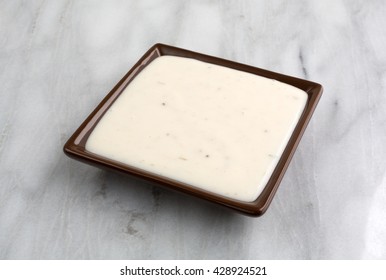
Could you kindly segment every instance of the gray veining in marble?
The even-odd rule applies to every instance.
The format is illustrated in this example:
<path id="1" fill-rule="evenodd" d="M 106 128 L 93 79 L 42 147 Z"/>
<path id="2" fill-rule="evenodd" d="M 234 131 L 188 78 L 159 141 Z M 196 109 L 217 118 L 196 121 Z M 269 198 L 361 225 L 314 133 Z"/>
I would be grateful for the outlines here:
<path id="1" fill-rule="evenodd" d="M 119 1 L 42 1 L 2 0 L 0 7 L 0 259 L 7 259 L 224 259 L 386 259 L 386 32 L 386 3 L 382 1 L 232 1 Z M 316 81 L 324 86 L 325 92 L 270 208 L 262 218 L 254 219 L 231 212 L 205 202 L 88 166 L 65 157 L 62 151 L 63 144 L 97 104 L 145 51 L 157 41 Z"/>

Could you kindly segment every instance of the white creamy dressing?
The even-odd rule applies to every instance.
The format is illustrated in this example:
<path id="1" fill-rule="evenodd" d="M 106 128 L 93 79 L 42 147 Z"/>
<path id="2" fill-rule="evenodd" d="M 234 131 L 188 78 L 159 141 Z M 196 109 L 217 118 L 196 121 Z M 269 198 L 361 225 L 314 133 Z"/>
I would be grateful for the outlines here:
<path id="1" fill-rule="evenodd" d="M 126 88 L 95 127 L 86 144 L 86 150 L 110 159 L 157 174 L 227 197 L 247 202 L 254 201 L 260 194 L 270 178 L 305 107 L 307 95 L 304 91 L 287 84 L 248 73 L 191 59 L 172 56 L 161 56 L 149 64 Z"/>

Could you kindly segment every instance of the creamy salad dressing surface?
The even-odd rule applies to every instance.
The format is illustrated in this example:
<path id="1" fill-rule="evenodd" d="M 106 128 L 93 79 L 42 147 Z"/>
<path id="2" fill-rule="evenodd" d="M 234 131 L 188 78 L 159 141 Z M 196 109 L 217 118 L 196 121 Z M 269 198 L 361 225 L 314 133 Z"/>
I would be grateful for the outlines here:
<path id="1" fill-rule="evenodd" d="M 172 56 L 161 56 L 149 64 L 126 88 L 95 127 L 86 144 L 86 150 L 104 157 L 188 184 L 227 197 L 247 202 L 254 201 L 260 194 L 270 178 L 303 111 L 307 100 L 307 93 L 297 88 L 280 82 L 244 72 L 191 59 Z"/>

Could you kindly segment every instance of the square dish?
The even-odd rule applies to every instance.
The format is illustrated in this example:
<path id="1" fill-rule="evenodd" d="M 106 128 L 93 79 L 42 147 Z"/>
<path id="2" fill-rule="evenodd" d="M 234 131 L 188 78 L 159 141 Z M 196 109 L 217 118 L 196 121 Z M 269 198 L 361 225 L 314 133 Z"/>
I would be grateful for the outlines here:
<path id="1" fill-rule="evenodd" d="M 222 59 L 162 44 L 156 44 L 143 56 L 102 101 L 65 144 L 64 151 L 70 157 L 99 167 L 121 172 L 223 205 L 249 215 L 260 216 L 266 211 L 274 195 L 322 93 L 322 87 L 315 83 Z"/>

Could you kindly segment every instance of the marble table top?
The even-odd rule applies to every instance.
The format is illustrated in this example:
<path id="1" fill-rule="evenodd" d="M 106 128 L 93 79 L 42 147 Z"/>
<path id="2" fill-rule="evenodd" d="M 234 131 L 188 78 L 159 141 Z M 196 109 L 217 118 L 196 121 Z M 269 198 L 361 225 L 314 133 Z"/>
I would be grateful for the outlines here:
<path id="1" fill-rule="evenodd" d="M 16 1 L 0 1 L 0 259 L 283 259 L 386 259 L 386 32 L 386 3 L 382 1 L 251 1 L 149 1 L 42 1 Z M 168 44 L 315 81 L 324 85 L 324 94 L 268 212 L 260 218 L 246 217 L 200 200 L 95 168 L 67 158 L 62 151 L 63 144 L 97 104 L 148 48 L 158 42 Z"/>

